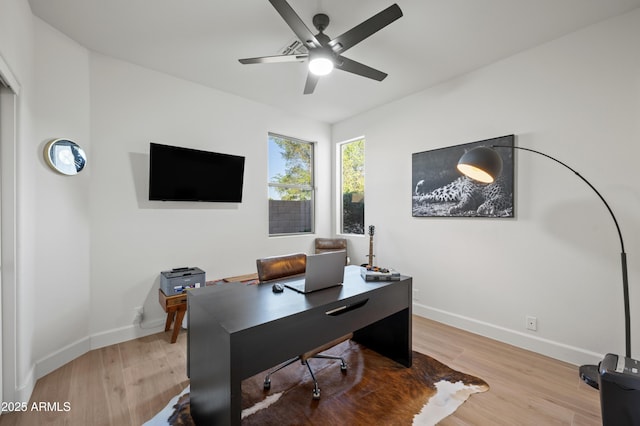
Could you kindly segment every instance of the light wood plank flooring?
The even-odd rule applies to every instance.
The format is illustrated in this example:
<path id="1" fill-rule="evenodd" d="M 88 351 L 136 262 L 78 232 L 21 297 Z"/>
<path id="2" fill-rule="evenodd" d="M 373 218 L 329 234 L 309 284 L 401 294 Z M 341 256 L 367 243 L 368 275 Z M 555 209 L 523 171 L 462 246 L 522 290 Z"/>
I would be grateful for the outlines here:
<path id="1" fill-rule="evenodd" d="M 598 392 L 584 384 L 578 378 L 577 367 L 419 317 L 413 317 L 413 346 L 415 350 L 431 356 L 455 369 L 481 377 L 492 387 L 488 392 L 474 395 L 451 416 L 443 421 L 441 425 L 601 425 Z M 30 402 L 51 402 L 70 403 L 70 412 L 35 412 L 5 414 L 0 417 L 0 426 L 63 425 L 140 425 L 157 413 L 175 395 L 188 385 L 185 369 L 186 357 L 186 333 L 182 330 L 176 344 L 169 344 L 169 331 L 92 351 L 38 380 Z"/>

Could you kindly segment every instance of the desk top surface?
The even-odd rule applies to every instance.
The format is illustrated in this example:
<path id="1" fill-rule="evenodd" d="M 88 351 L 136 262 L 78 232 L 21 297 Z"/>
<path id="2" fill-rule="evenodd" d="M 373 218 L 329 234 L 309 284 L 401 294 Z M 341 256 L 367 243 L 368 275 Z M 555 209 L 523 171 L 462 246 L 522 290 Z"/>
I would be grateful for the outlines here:
<path id="1" fill-rule="evenodd" d="M 230 283 L 190 290 L 188 292 L 188 301 L 190 308 L 192 304 L 197 304 L 200 309 L 204 309 L 214 319 L 230 333 L 237 332 L 313 309 L 320 308 L 328 310 L 340 307 L 354 299 L 366 299 L 366 294 L 381 288 L 396 285 L 401 285 L 412 278 L 403 275 L 400 281 L 389 281 L 367 282 L 360 275 L 360 266 L 350 265 L 345 268 L 345 272 L 343 285 L 325 289 L 308 294 L 302 294 L 287 288 L 281 293 L 273 293 L 272 288 L 272 283 L 252 285 L 246 285 L 238 283 Z"/>

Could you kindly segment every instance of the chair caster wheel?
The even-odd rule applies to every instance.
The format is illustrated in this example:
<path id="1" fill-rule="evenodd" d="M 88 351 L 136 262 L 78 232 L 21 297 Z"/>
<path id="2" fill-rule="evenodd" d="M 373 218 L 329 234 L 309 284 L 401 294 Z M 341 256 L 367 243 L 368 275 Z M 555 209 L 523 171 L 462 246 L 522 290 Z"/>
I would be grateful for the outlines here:
<path id="1" fill-rule="evenodd" d="M 315 400 L 319 400 L 320 398 L 320 390 L 318 389 L 314 389 L 313 394 L 313 399 Z"/>
<path id="2" fill-rule="evenodd" d="M 347 366 L 344 362 L 342 365 L 341 363 L 341 371 L 345 372 L 346 370 L 347 372 Z"/>
<path id="3" fill-rule="evenodd" d="M 265 380 L 263 384 L 264 391 L 265 390 L 269 390 L 271 386 L 271 384 L 270 380 Z"/>

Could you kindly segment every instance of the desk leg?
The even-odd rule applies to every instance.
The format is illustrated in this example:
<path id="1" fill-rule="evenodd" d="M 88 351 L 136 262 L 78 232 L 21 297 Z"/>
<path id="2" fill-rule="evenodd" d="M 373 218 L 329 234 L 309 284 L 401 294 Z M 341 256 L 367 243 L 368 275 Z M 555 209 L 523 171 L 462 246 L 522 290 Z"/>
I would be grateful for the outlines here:
<path id="1" fill-rule="evenodd" d="M 174 329 L 172 334 L 171 343 L 175 343 L 177 339 L 180 330 L 182 326 L 183 319 L 186 311 L 186 308 L 179 308 L 177 312 L 176 320 L 174 324 Z"/>
<path id="2" fill-rule="evenodd" d="M 190 302 L 188 306 L 189 314 L 189 322 L 188 339 L 189 343 L 188 360 L 190 383 L 191 414 L 195 424 L 199 425 L 241 425 L 241 379 L 232 373 L 237 369 L 232 365 L 233 355 L 231 337 L 225 328 L 220 326 L 215 318 L 211 318 L 210 310 L 197 303 Z"/>
<path id="3" fill-rule="evenodd" d="M 412 363 L 412 315 L 411 308 L 407 308 L 396 313 L 388 317 L 378 321 L 355 332 L 353 339 L 367 347 L 407 367 L 411 367 Z"/>

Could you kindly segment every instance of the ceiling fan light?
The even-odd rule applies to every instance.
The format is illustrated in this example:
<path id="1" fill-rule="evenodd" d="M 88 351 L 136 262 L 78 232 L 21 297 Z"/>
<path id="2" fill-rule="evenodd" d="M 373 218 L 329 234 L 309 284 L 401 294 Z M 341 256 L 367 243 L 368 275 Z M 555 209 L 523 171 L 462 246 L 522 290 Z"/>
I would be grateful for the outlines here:
<path id="1" fill-rule="evenodd" d="M 334 68 L 334 63 L 329 59 L 325 57 L 316 57 L 309 62 L 309 71 L 315 75 L 321 76 L 329 74 Z"/>

